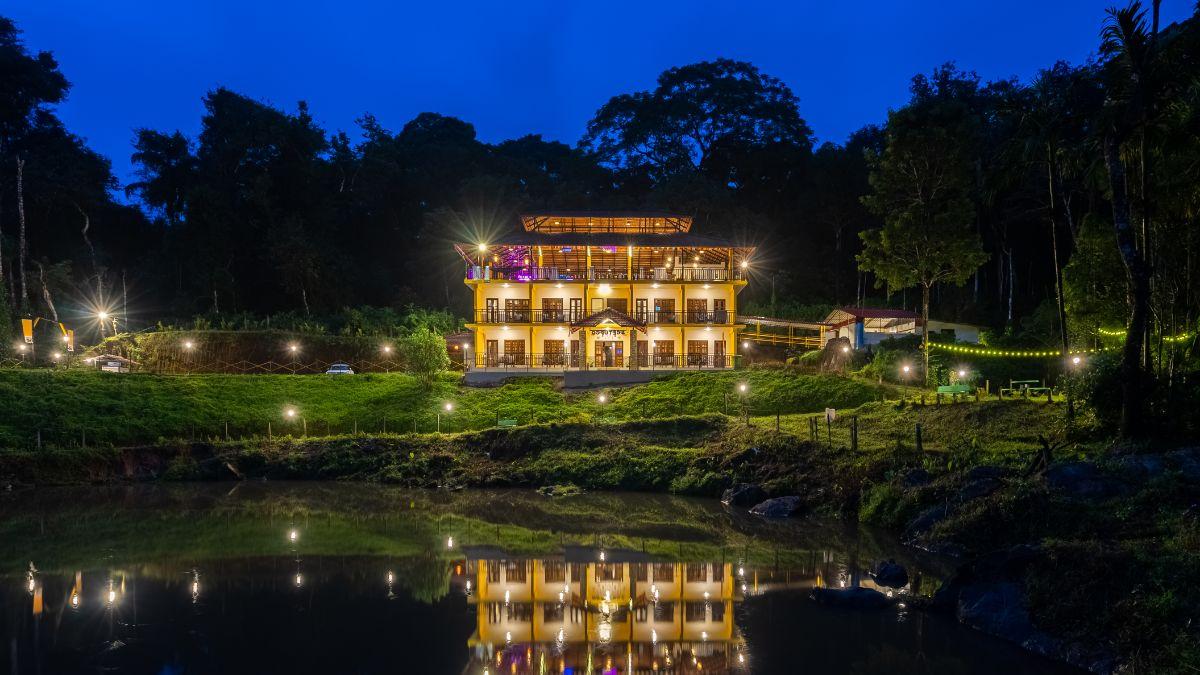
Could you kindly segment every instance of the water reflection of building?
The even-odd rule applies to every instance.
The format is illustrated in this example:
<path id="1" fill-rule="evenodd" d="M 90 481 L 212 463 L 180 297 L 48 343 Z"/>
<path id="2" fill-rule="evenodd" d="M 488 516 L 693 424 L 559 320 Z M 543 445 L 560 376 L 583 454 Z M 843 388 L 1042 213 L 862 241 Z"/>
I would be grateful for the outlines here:
<path id="1" fill-rule="evenodd" d="M 477 606 L 476 629 L 468 642 L 472 659 L 467 672 L 480 673 L 569 672 L 646 673 L 657 671 L 684 672 L 731 672 L 745 663 L 744 647 L 734 622 L 733 604 L 742 600 L 741 580 L 736 578 L 737 566 L 727 562 L 705 563 L 656 562 L 639 553 L 570 546 L 562 556 L 533 559 L 509 557 L 499 552 L 469 551 L 461 567 L 470 591 L 470 601 Z"/>

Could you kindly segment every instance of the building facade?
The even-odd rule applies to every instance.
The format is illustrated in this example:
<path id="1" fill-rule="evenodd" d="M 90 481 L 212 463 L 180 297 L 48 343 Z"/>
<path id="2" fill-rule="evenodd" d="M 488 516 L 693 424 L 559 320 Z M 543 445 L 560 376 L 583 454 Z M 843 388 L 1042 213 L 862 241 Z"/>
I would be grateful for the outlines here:
<path id="1" fill-rule="evenodd" d="M 561 212 L 520 215 L 520 227 L 493 242 L 462 243 L 455 246 L 466 263 L 465 283 L 472 290 L 474 305 L 467 363 L 475 370 L 525 371 L 722 369 L 734 367 L 738 352 L 737 295 L 745 285 L 751 249 L 690 233 L 692 218 L 667 213 Z"/>

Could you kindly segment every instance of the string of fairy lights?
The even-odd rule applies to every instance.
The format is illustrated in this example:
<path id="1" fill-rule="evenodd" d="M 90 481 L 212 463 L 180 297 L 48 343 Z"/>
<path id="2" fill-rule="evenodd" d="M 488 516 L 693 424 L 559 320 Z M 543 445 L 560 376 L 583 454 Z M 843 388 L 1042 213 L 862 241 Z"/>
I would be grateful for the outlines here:
<path id="1" fill-rule="evenodd" d="M 1166 342 L 1175 343 L 1184 342 L 1192 339 L 1196 334 L 1192 332 L 1184 332 L 1174 335 L 1166 336 L 1168 335 L 1161 336 L 1161 339 Z M 1124 337 L 1128 331 L 1121 329 L 1112 329 L 1098 328 L 1097 330 L 1100 335 L 1107 337 Z"/>
<path id="2" fill-rule="evenodd" d="M 933 349 L 966 355 L 1005 358 L 1054 358 L 1067 356 L 1076 357 L 1107 351 L 1107 347 L 1071 350 L 1065 353 L 1060 349 L 1004 349 L 989 347 L 977 347 L 954 344 L 946 344 L 931 342 L 928 346 Z M 1188 341 L 1195 337 L 1195 332 L 1184 332 L 1175 335 L 1159 337 L 1165 342 L 1176 343 Z M 1126 334 L 1126 330 L 1116 329 L 1098 328 L 1096 332 L 1105 337 L 1122 337 Z"/>
<path id="3" fill-rule="evenodd" d="M 999 349 L 988 347 L 971 347 L 960 345 L 930 342 L 929 347 L 935 349 L 961 354 L 980 356 L 1007 358 L 1045 358 L 1060 357 L 1064 355 L 1061 350 L 1013 349 Z M 1073 350 L 1068 352 L 1067 356 L 1079 356 L 1097 353 L 1105 350 L 1102 348 Z"/>

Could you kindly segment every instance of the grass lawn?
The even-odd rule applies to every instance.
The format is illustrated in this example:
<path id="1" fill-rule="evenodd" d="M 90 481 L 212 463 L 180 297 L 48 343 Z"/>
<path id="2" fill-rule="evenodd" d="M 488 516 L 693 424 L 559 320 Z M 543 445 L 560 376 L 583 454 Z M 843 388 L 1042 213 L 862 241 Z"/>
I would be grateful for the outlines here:
<path id="1" fill-rule="evenodd" d="M 261 436 L 272 435 L 300 435 L 305 424 L 309 436 L 358 432 L 430 432 L 436 428 L 438 411 L 449 402 L 454 411 L 441 417 L 443 431 L 477 430 L 493 426 L 498 419 L 515 419 L 521 424 L 611 419 L 623 420 L 736 411 L 741 401 L 736 385 L 746 382 L 751 409 L 785 413 L 815 412 L 827 406 L 850 407 L 879 399 L 883 389 L 873 383 L 837 377 L 805 375 L 790 369 L 755 369 L 721 373 L 688 373 L 665 377 L 647 384 L 606 391 L 608 403 L 598 403 L 597 391 L 561 392 L 547 379 L 524 379 L 496 388 L 462 388 L 456 375 L 446 374 L 427 387 L 411 376 L 402 373 L 347 376 L 239 375 L 189 375 L 114 374 L 89 371 L 0 371 L 0 447 L 32 447 L 40 430 L 43 444 L 66 446 L 79 444 L 120 446 L 155 442 L 161 439 L 220 438 Z M 293 406 L 299 415 L 289 421 L 283 413 Z"/>

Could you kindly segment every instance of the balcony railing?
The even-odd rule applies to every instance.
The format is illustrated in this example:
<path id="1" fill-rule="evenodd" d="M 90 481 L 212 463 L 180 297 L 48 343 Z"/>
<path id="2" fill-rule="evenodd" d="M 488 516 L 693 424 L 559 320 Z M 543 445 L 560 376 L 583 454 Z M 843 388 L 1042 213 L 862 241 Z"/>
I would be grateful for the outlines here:
<path id="1" fill-rule="evenodd" d="M 592 369 L 615 370 L 729 369 L 735 367 L 736 355 L 684 354 L 668 354 L 654 353 L 643 355 L 614 355 L 605 359 L 584 358 L 580 355 L 567 353 L 546 354 L 540 353 L 500 353 L 496 354 L 477 354 L 474 360 L 474 368 L 508 370 L 585 370 Z"/>
<path id="2" fill-rule="evenodd" d="M 475 323 L 484 324 L 563 324 L 572 323 L 586 317 L 587 313 L 581 310 L 547 310 L 503 309 L 483 309 L 475 311 Z M 691 324 L 727 325 L 734 317 L 726 310 L 715 310 L 711 311 L 649 311 L 633 313 L 633 317 L 650 325 L 661 324 L 678 324 L 682 321 Z"/>
<path id="3" fill-rule="evenodd" d="M 526 282 L 531 281 L 616 281 L 701 282 L 724 282 L 745 278 L 743 271 L 737 268 L 732 273 L 724 267 L 679 267 L 672 269 L 661 267 L 632 269 L 632 274 L 624 267 L 605 268 L 593 267 L 586 270 L 579 268 L 541 267 L 507 267 L 468 265 L 466 269 L 466 279 L 471 280 Z"/>
<path id="4" fill-rule="evenodd" d="M 514 309 L 484 309 L 475 311 L 475 322 L 483 324 L 509 324 L 513 323 L 560 324 L 571 323 L 582 319 L 586 314 L 581 310 L 536 310 Z"/>

